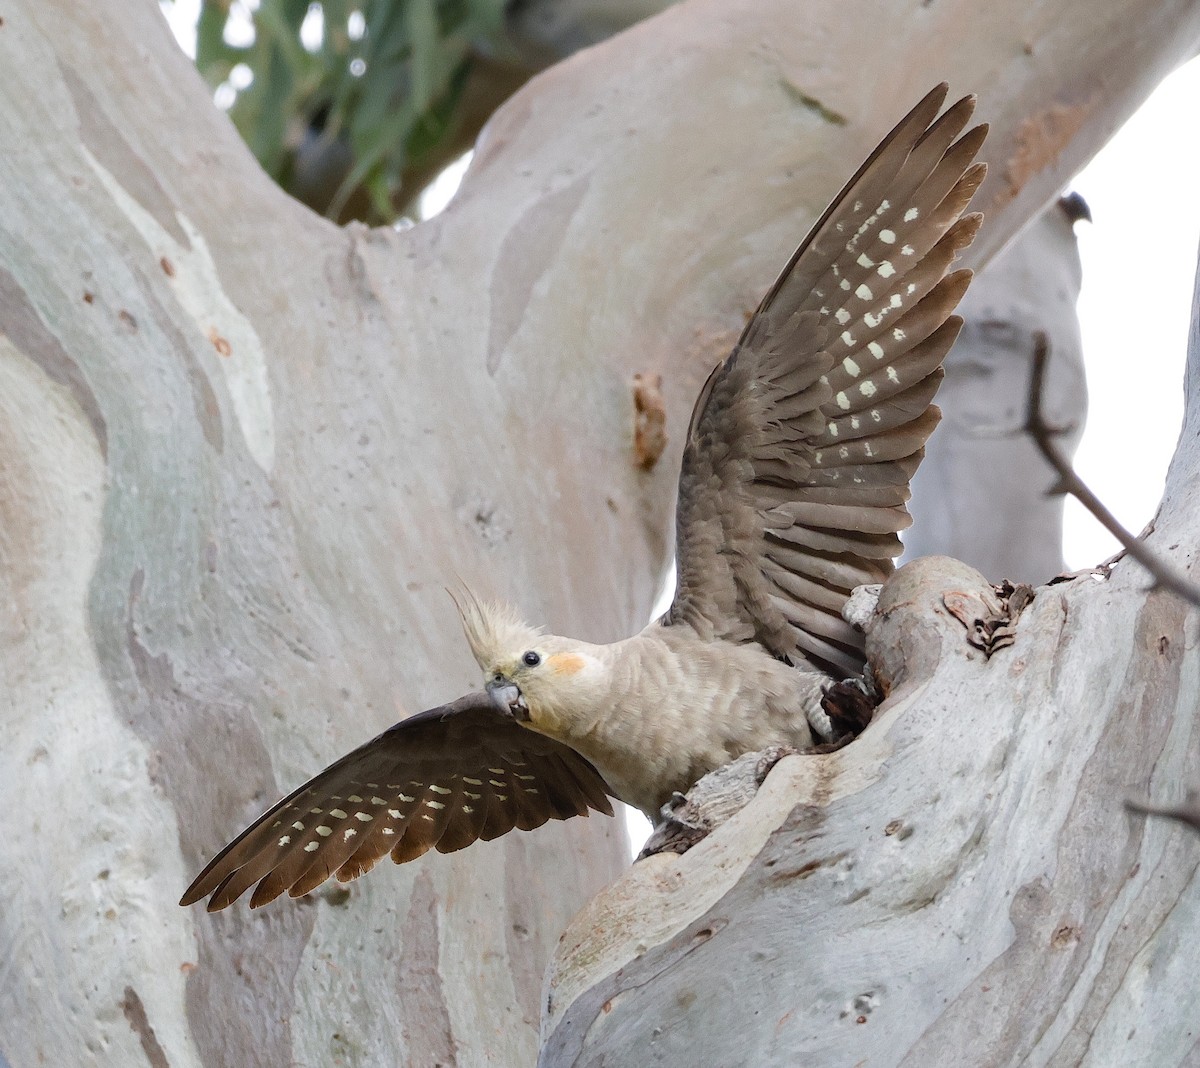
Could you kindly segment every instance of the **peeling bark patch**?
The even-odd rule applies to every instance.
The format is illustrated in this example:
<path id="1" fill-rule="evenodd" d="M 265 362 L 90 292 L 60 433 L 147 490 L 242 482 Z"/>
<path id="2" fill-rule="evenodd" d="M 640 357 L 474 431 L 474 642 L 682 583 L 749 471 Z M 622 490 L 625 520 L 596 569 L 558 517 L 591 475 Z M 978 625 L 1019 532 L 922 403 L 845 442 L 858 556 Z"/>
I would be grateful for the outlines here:
<path id="1" fill-rule="evenodd" d="M 107 461 L 107 426 L 96 398 L 79 367 L 46 326 L 14 276 L 0 267 L 0 329 L 15 347 L 36 364 L 51 379 L 68 390 L 89 422 L 96 437 L 102 457 Z"/>
<path id="2" fill-rule="evenodd" d="M 232 354 L 232 347 L 227 339 L 220 335 L 215 328 L 210 327 L 208 334 L 208 339 L 219 356 L 229 358 Z"/>
<path id="3" fill-rule="evenodd" d="M 1054 104 L 1024 121 L 1017 130 L 1014 151 L 1005 168 L 1007 200 L 1015 198 L 1032 178 L 1055 163 L 1061 153 L 1071 142 L 1085 123 L 1092 110 L 1092 103 L 1080 105 Z"/>
<path id="4" fill-rule="evenodd" d="M 519 218 L 504 238 L 495 267 L 490 293 L 491 305 L 486 364 L 489 375 L 495 375 L 507 346 L 519 328 L 536 286 L 554 260 L 563 242 L 570 223 L 590 184 L 590 177 L 584 176 L 539 201 Z"/>
<path id="5" fill-rule="evenodd" d="M 164 1051 L 149 1023 L 142 1001 L 132 986 L 126 986 L 120 1006 L 134 1034 L 138 1036 L 143 1052 L 152 1068 L 169 1068 L 169 1063 Z"/>
<path id="6" fill-rule="evenodd" d="M 1045 995 L 1045 988 L 1060 990 L 1079 969 L 1072 964 L 1083 964 L 1078 954 L 1047 955 L 1045 933 L 1053 906 L 1051 887 L 1040 877 L 1015 889 L 1008 913 L 1013 933 L 1010 945 L 974 978 L 931 1024 L 905 1054 L 903 1065 L 936 1064 L 942 1051 L 957 1048 L 1003 1049 L 1015 1051 L 1012 1060 L 1022 1060 L 1044 1029 L 1043 1015 L 1058 1010 Z M 972 1033 L 976 1046 L 964 1045 L 963 1031 Z M 1030 976 L 1039 976 L 1040 982 L 1030 982 Z"/>
<path id="7" fill-rule="evenodd" d="M 1014 644 L 1018 616 L 1033 599 L 1033 589 L 1025 584 L 1014 585 L 1006 580 L 1001 585 L 991 587 L 995 597 L 989 598 L 974 590 L 947 590 L 943 595 L 943 605 L 967 629 L 967 643 L 982 650 L 989 659 L 995 652 Z"/>
<path id="8" fill-rule="evenodd" d="M 652 470 L 665 449 L 668 439 L 666 432 L 666 408 L 661 388 L 662 375 L 648 373 L 639 373 L 634 376 L 635 431 L 634 442 L 635 461 L 641 469 L 647 471 Z"/>
<path id="9" fill-rule="evenodd" d="M 442 985 L 439 954 L 439 923 L 437 911 L 437 894 L 428 870 L 424 869 L 415 878 L 404 928 L 405 942 L 398 964 L 398 982 L 405 995 L 399 1004 L 399 1014 L 409 1062 L 445 1068 L 459 1063 Z"/>
<path id="10" fill-rule="evenodd" d="M 1055 950 L 1062 950 L 1079 941 L 1081 934 L 1079 927 L 1064 924 L 1056 929 L 1050 939 L 1050 947 Z"/>
<path id="11" fill-rule="evenodd" d="M 187 245 L 187 237 L 176 219 L 174 205 L 151 169 L 142 159 L 103 110 L 96 95 L 70 67 L 60 64 L 63 80 L 72 97 L 78 121 L 81 141 L 92 155 L 157 222 L 177 242 Z"/>

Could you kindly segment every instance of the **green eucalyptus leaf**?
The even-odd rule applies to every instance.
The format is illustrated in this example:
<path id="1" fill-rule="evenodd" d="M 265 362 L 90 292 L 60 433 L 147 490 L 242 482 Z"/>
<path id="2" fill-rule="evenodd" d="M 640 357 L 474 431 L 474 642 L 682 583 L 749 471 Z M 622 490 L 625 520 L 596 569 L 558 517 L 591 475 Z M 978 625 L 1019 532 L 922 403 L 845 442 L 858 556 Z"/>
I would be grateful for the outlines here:
<path id="1" fill-rule="evenodd" d="M 460 128 L 463 94 L 477 55 L 503 52 L 505 10 L 513 0 L 327 0 L 316 6 L 307 0 L 261 0 L 252 13 L 256 38 L 251 46 L 234 48 L 224 39 L 231 0 L 203 0 L 197 27 L 197 66 L 211 86 L 221 85 L 237 63 L 245 63 L 253 73 L 251 85 L 239 92 L 229 113 L 265 169 L 285 186 L 295 172 L 291 161 L 301 145 L 342 144 L 353 160 L 329 204 L 312 205 L 336 218 L 356 192 L 365 194 L 371 221 L 389 221 L 410 174 L 435 168 Z M 325 29 L 319 46 L 309 53 L 299 35 L 312 7 L 319 6 Z M 356 41 L 348 33 L 351 16 L 361 17 L 364 31 Z M 405 200 L 416 193 L 405 188 Z"/>

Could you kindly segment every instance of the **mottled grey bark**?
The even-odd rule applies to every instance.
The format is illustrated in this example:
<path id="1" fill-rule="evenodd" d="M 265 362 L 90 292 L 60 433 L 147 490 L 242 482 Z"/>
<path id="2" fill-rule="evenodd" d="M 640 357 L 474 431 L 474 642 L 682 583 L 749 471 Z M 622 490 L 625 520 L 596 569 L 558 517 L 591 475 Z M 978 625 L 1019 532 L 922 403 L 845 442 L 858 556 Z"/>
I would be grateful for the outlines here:
<path id="1" fill-rule="evenodd" d="M 798 22 L 791 2 L 693 0 L 551 70 L 516 96 L 489 124 L 459 199 L 441 218 L 405 233 L 335 228 L 292 203 L 266 180 L 169 37 L 152 1 L 19 2 L 0 11 L 0 710 L 0 797 L 6 808 L 0 912 L 0 1055 L 12 1065 L 529 1064 L 535 1055 L 542 969 L 567 918 L 620 867 L 623 844 L 607 822 L 579 821 L 369 878 L 257 913 L 182 911 L 174 902 L 200 863 L 275 796 L 400 715 L 456 695 L 477 681 L 442 586 L 459 577 L 561 631 L 608 641 L 644 622 L 666 557 L 681 431 L 697 389 L 811 219 L 880 134 L 939 77 L 982 94 L 984 117 L 994 120 L 984 246 L 996 247 L 1064 181 L 1195 38 L 1198 13 L 1185 3 L 1002 5 L 824 3 Z M 633 457 L 634 373 L 663 374 L 669 448 L 649 473 Z M 721 996 L 699 989 L 698 1018 Z"/>

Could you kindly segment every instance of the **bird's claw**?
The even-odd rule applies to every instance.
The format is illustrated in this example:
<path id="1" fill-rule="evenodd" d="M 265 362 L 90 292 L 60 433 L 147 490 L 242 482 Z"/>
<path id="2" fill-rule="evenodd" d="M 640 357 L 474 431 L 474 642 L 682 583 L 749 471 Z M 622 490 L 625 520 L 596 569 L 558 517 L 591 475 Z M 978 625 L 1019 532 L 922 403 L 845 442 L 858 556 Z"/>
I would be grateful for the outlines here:
<path id="1" fill-rule="evenodd" d="M 864 676 L 834 682 L 826 688 L 821 698 L 821 710 L 829 726 L 829 734 L 819 732 L 826 742 L 836 742 L 849 740 L 861 733 L 871 721 L 880 698 L 871 679 Z"/>

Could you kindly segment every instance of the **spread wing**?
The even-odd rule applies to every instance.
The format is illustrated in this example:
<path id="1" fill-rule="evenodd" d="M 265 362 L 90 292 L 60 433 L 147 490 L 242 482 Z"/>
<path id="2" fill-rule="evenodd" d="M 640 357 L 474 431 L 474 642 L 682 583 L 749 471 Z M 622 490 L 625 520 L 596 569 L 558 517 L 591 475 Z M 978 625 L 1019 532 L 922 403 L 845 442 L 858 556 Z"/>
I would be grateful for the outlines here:
<path id="1" fill-rule="evenodd" d="M 334 874 L 344 882 L 361 875 L 388 853 L 397 864 L 412 860 L 433 848 L 446 853 L 505 834 L 514 827 L 529 831 L 552 819 L 564 819 L 596 810 L 612 815 L 607 786 L 593 766 L 571 748 L 523 727 L 497 711 L 485 693 L 475 693 L 400 722 L 336 762 L 267 811 L 210 862 L 183 895 L 180 904 L 187 906 L 211 894 L 207 911 L 221 910 L 258 882 L 250 903 L 253 909 L 288 891 L 293 898 L 307 893 Z"/>
<path id="2" fill-rule="evenodd" d="M 898 532 L 908 526 L 909 483 L 940 413 L 931 402 L 943 375 L 942 362 L 962 323 L 952 312 L 967 288 L 970 271 L 947 272 L 958 251 L 970 243 L 983 216 L 962 214 L 986 172 L 983 164 L 973 162 L 987 131 L 983 125 L 961 134 L 974 110 L 974 97 L 963 98 L 937 118 L 948 87 L 941 85 L 927 96 L 888 135 L 826 211 L 764 299 L 730 356 L 713 371 L 696 404 L 685 445 L 676 518 L 678 591 L 664 624 L 687 624 L 706 637 L 762 643 L 772 654 L 844 676 L 862 670 L 862 640 L 839 614 L 853 587 L 885 578 L 901 548 Z"/>

